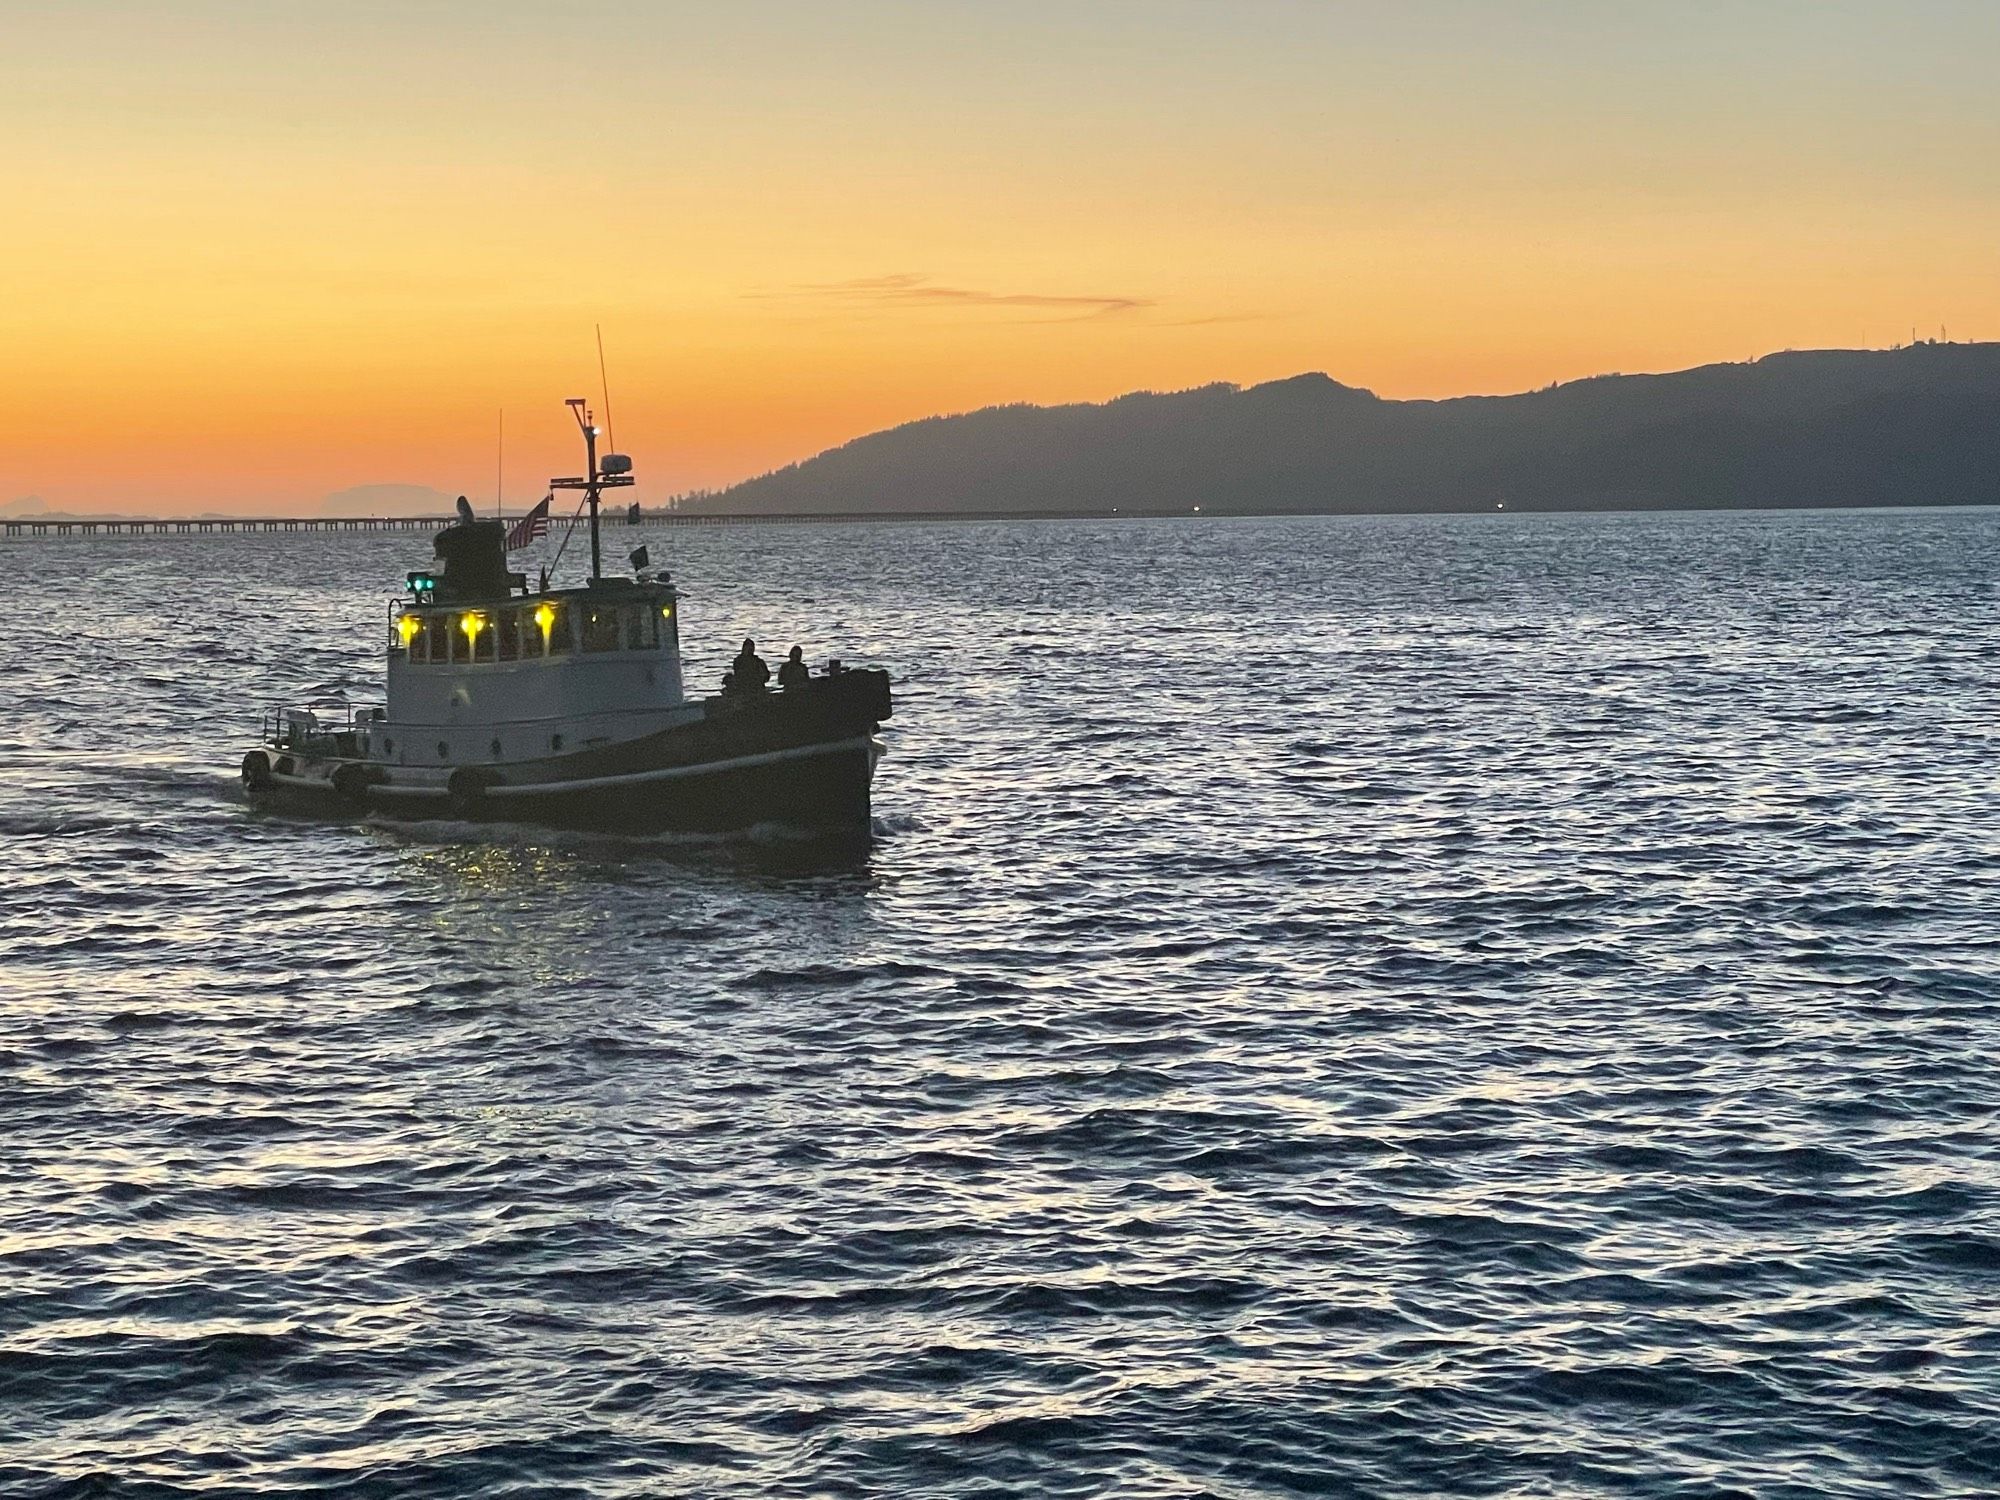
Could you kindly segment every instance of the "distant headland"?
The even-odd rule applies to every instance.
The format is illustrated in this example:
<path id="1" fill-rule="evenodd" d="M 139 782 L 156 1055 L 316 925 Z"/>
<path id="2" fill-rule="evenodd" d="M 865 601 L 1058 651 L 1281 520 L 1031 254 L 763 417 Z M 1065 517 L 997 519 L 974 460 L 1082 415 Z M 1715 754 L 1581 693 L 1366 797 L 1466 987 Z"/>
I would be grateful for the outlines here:
<path id="1" fill-rule="evenodd" d="M 857 439 L 797 464 L 681 503 L 683 511 L 747 514 L 993 513 L 1104 510 L 1305 513 L 1778 507 L 2000 503 L 2000 343 L 1927 343 L 1884 351 L 1791 351 L 1661 375 L 1600 375 L 1517 395 L 1390 401 L 1316 373 L 1244 388 L 1220 384 L 1171 393 L 1137 392 L 1101 404 L 1004 406 L 917 421 Z"/>

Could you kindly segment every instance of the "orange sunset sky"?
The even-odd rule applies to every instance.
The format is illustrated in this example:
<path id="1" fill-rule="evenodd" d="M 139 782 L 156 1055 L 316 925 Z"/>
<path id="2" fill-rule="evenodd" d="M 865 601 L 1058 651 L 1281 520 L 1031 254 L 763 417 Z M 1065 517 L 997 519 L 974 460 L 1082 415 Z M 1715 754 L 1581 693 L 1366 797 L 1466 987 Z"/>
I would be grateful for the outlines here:
<path id="1" fill-rule="evenodd" d="M 593 324 L 604 326 L 616 437 L 637 462 L 643 499 L 731 481 L 907 418 L 1007 401 L 1057 402 L 1318 369 L 1394 397 L 1516 390 L 1601 371 L 1664 369 L 1808 346 L 2000 335 L 2000 8 L 1984 0 L 1386 3 L 1292 0 L 783 4 L 82 4 L 7 8 L 0 62 L 6 216 L 0 239 L 0 496 L 73 509 L 307 511 L 348 485 L 410 482 L 492 500 L 496 411 L 507 411 L 509 502 L 528 502 L 577 459 L 562 397 L 598 391 Z"/>

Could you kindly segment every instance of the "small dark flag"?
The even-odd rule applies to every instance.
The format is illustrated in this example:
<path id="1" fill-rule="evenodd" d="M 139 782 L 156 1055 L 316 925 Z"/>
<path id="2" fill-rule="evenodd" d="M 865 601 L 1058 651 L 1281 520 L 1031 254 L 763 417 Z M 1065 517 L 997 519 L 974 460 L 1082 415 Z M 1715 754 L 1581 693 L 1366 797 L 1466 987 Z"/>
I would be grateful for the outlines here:
<path id="1" fill-rule="evenodd" d="M 546 497 L 510 527 L 506 539 L 506 548 L 510 551 L 525 547 L 548 532 L 552 495 Z"/>
<path id="2" fill-rule="evenodd" d="M 629 555 L 629 559 L 635 570 L 643 570 L 649 566 L 649 549 L 643 545 L 632 551 Z"/>

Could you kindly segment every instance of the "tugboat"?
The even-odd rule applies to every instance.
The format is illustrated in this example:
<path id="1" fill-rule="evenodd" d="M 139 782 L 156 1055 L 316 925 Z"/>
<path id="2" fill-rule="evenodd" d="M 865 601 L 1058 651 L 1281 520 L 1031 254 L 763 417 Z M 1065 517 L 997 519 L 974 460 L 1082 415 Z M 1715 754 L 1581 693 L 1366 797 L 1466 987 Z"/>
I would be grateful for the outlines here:
<path id="1" fill-rule="evenodd" d="M 462 498 L 459 521 L 436 535 L 435 553 L 443 568 L 413 572 L 388 617 L 386 703 L 376 708 L 323 702 L 266 711 L 261 745 L 242 757 L 241 778 L 252 805 L 297 813 L 517 821 L 626 832 L 734 832 L 767 823 L 814 833 L 868 834 L 873 770 L 883 749 L 876 730 L 891 714 L 889 674 L 829 664 L 821 673 L 788 673 L 790 684 L 776 691 L 728 676 L 719 694 L 691 699 L 683 688 L 679 598 L 669 573 L 650 571 L 644 547 L 633 552 L 634 578 L 604 576 L 599 523 L 600 494 L 635 482 L 629 457 L 597 451 L 598 429 L 583 399 L 568 401 L 586 443 L 586 474 L 552 480 L 551 490 L 582 491 L 589 513 L 591 576 L 584 587 L 550 588 L 546 569 L 536 587 L 508 568 L 508 544 L 534 528 L 477 519 Z"/>

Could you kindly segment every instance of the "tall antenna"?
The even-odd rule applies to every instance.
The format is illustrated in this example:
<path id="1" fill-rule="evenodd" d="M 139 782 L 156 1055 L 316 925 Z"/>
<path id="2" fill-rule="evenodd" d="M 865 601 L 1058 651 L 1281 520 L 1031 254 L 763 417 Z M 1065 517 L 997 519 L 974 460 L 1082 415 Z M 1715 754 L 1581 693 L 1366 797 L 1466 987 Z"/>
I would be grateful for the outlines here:
<path id="1" fill-rule="evenodd" d="M 595 325 L 600 367 L 600 381 L 605 413 L 605 424 L 608 447 L 611 452 L 617 452 L 611 404 L 609 396 L 601 324 Z"/>
<path id="2" fill-rule="evenodd" d="M 504 515 L 502 504 L 504 473 L 504 406 L 499 411 L 497 439 L 496 444 L 496 489 L 495 494 L 496 518 Z"/>

